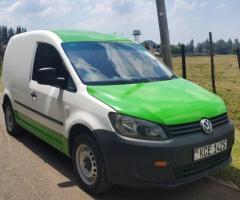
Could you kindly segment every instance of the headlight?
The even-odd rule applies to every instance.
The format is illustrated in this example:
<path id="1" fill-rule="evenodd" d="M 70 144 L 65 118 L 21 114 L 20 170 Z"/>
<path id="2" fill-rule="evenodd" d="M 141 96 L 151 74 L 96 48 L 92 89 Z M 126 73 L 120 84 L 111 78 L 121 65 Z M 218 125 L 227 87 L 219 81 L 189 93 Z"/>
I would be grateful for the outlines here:
<path id="1" fill-rule="evenodd" d="M 123 136 L 140 139 L 153 140 L 162 140 L 167 138 L 167 137 L 164 131 L 161 127 L 160 125 L 143 120 L 132 117 L 119 114 L 115 113 L 109 113 L 109 117 L 112 125 L 117 133 Z"/>

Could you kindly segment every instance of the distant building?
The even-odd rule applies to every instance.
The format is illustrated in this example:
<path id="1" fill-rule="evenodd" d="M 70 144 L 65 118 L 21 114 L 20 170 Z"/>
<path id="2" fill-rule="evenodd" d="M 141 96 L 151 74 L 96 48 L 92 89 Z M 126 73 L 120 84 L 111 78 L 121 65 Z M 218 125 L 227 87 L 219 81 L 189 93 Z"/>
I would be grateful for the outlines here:
<path id="1" fill-rule="evenodd" d="M 147 40 L 143 42 L 143 44 L 147 43 L 150 47 L 156 49 L 160 48 L 160 45 L 156 44 L 154 41 L 150 40 Z"/>
<path id="2" fill-rule="evenodd" d="M 160 54 L 161 50 L 160 49 L 160 45 L 156 44 L 154 41 L 151 40 L 147 40 L 142 43 L 144 46 L 148 46 L 150 50 Z"/>

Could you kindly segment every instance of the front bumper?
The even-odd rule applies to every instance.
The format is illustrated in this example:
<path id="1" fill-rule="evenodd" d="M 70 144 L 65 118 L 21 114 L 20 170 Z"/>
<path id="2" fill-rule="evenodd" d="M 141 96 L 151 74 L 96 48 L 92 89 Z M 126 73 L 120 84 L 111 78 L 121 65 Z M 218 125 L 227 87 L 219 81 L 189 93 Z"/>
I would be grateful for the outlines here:
<path id="1" fill-rule="evenodd" d="M 102 130 L 98 130 L 94 131 L 98 143 L 103 155 L 109 181 L 114 184 L 123 185 L 133 187 L 156 187 L 174 187 L 198 179 L 211 173 L 225 166 L 231 162 L 231 152 L 234 141 L 234 128 L 231 121 L 223 126 L 216 128 L 213 134 L 209 135 L 205 135 L 201 132 L 190 135 L 178 137 L 163 141 L 156 142 L 144 141 L 140 141 L 132 139 L 119 137 L 116 133 Z M 195 162 L 193 160 L 193 148 L 200 147 L 225 139 L 228 140 L 228 150 L 203 160 Z M 161 160 L 167 161 L 169 165 L 163 168 L 158 168 L 154 166 L 154 161 Z"/>

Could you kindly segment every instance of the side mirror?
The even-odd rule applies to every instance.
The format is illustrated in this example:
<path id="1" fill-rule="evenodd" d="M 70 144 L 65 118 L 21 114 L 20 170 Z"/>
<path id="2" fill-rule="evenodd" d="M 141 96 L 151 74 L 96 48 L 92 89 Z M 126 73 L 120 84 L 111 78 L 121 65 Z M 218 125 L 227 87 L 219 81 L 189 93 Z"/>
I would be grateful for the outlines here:
<path id="1" fill-rule="evenodd" d="M 38 83 L 44 85 L 59 86 L 60 88 L 64 88 L 66 84 L 66 78 L 64 77 L 57 77 L 56 69 L 51 67 L 46 67 L 48 68 L 40 68 L 38 71 Z"/>

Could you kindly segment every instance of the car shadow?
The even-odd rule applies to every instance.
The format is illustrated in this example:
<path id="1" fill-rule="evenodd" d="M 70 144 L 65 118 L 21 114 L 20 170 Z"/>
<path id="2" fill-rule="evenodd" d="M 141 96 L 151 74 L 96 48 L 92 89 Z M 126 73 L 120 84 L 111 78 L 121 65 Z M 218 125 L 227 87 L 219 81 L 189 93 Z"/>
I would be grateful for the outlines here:
<path id="1" fill-rule="evenodd" d="M 228 188 L 218 184 L 214 182 L 207 178 L 203 178 L 196 182 L 184 185 L 175 189 L 168 190 L 164 189 L 136 189 L 128 188 L 117 186 L 113 186 L 109 191 L 104 194 L 96 196 L 90 196 L 94 199 L 99 200 L 104 200 L 123 199 L 128 200 L 136 199 L 140 200 L 163 199 L 167 200 L 170 199 L 198 200 L 219 199 L 236 199 L 234 191 L 229 191 Z M 77 186 L 81 189 L 77 182 L 77 180 L 72 169 L 72 164 L 71 159 L 66 156 L 53 148 L 27 131 L 23 131 L 19 137 L 15 138 L 35 154 L 63 175 L 69 179 L 69 181 L 58 183 L 58 187 L 62 188 L 66 188 L 70 187 Z M 215 198 L 217 194 L 218 198 Z"/>
<path id="2" fill-rule="evenodd" d="M 21 134 L 17 137 L 14 138 L 17 140 L 21 143 L 35 154 L 38 156 L 45 162 L 53 167 L 70 180 L 74 182 L 68 185 L 77 185 L 77 181 L 72 170 L 72 162 L 70 158 L 66 156 L 65 155 L 49 145 L 37 137 L 25 130 L 22 130 Z M 67 187 L 67 183 L 62 183 L 58 186 L 61 187 Z"/>

